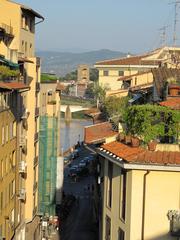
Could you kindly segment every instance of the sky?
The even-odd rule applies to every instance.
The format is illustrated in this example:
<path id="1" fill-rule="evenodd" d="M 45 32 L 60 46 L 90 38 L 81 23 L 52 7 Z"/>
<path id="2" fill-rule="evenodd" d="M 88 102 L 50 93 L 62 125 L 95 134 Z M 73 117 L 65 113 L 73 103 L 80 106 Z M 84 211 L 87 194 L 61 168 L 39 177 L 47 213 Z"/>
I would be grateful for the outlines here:
<path id="1" fill-rule="evenodd" d="M 36 27 L 36 50 L 43 50 L 68 51 L 80 52 L 102 49 L 118 50 L 116 51 L 135 53 L 140 53 L 160 47 L 161 41 L 160 33 L 159 29 L 166 25 L 167 27 L 167 44 L 172 46 L 174 14 L 174 5 L 170 4 L 170 0 L 50 0 L 21 0 L 21 3 L 29 6 L 45 17 L 45 21 Z M 180 30 L 180 21 L 177 27 L 178 31 Z"/>

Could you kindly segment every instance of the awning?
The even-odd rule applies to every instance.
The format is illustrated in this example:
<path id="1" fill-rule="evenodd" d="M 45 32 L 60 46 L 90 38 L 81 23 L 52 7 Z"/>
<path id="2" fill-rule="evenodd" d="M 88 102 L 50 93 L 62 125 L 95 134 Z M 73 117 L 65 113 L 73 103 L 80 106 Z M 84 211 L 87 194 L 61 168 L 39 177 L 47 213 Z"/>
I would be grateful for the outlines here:
<path id="1" fill-rule="evenodd" d="M 8 66 L 13 69 L 15 69 L 13 70 L 19 69 L 19 65 L 18 64 L 4 58 L 5 57 L 0 56 L 0 62 L 6 65 L 7 66 Z"/>

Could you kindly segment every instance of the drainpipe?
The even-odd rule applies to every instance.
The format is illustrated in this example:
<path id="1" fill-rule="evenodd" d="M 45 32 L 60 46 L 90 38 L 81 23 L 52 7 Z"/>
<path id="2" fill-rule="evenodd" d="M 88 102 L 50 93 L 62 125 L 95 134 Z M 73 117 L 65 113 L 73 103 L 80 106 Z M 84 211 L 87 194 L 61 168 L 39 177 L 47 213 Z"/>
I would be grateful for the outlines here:
<path id="1" fill-rule="evenodd" d="M 141 240 L 144 240 L 144 235 L 145 221 L 145 207 L 146 193 L 146 178 L 149 173 L 150 173 L 149 169 L 144 175 L 143 180 L 143 199 L 142 214 L 142 225 L 141 236 Z"/>

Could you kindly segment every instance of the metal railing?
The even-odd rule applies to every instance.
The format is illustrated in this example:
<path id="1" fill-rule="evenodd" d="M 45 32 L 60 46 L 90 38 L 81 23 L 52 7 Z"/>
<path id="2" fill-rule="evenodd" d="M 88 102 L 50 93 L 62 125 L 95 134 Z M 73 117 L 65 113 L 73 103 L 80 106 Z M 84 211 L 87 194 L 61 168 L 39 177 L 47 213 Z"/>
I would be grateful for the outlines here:
<path id="1" fill-rule="evenodd" d="M 0 27 L 4 29 L 7 34 L 12 35 L 13 35 L 13 27 L 4 23 L 2 23 L 1 22 Z"/>

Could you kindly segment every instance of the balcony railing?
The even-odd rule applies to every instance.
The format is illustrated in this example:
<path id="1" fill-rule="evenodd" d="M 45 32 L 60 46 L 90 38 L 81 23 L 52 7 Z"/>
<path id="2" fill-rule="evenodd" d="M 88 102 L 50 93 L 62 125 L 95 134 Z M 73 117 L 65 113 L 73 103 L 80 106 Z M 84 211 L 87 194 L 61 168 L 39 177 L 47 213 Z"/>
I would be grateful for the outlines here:
<path id="1" fill-rule="evenodd" d="M 18 199 L 22 201 L 25 201 L 26 199 L 26 190 L 23 188 L 22 187 L 19 191 L 18 195 Z"/>
<path id="2" fill-rule="evenodd" d="M 9 37 L 13 37 L 13 27 L 8 25 L 4 23 L 1 23 L 0 26 L 0 28 L 4 30 L 5 34 L 11 36 Z"/>
<path id="3" fill-rule="evenodd" d="M 37 212 L 37 208 L 36 206 L 33 210 L 33 216 L 35 216 Z"/>
<path id="4" fill-rule="evenodd" d="M 39 139 L 39 133 L 38 132 L 34 134 L 34 140 L 36 143 Z"/>
<path id="5" fill-rule="evenodd" d="M 38 82 L 36 82 L 36 91 L 39 92 L 40 90 L 40 83 Z"/>
<path id="6" fill-rule="evenodd" d="M 35 193 L 37 189 L 38 183 L 36 181 L 33 186 L 33 193 Z"/>
<path id="7" fill-rule="evenodd" d="M 41 61 L 40 57 L 36 57 L 36 66 L 39 67 L 40 67 L 41 63 Z"/>
<path id="8" fill-rule="evenodd" d="M 37 155 L 34 159 L 34 165 L 35 167 L 38 163 L 38 157 Z"/>
<path id="9" fill-rule="evenodd" d="M 35 117 L 38 117 L 39 115 L 39 108 L 37 106 L 35 109 Z"/>
<path id="10" fill-rule="evenodd" d="M 26 167 L 27 165 L 25 161 L 21 161 L 19 164 L 19 173 L 23 173 L 22 174 L 26 173 Z"/>

